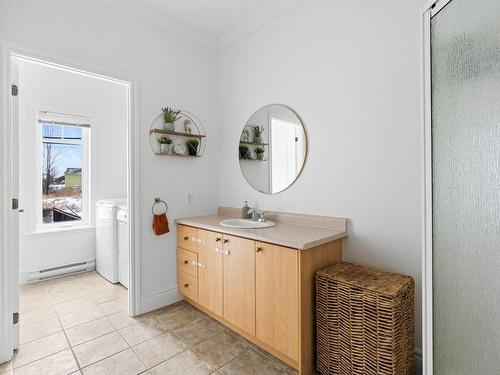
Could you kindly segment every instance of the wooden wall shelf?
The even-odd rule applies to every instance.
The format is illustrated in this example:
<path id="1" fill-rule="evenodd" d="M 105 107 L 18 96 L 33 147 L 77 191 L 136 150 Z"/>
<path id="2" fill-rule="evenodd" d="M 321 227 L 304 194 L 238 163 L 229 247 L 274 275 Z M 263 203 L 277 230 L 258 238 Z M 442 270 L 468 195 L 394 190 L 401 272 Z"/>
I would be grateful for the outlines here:
<path id="1" fill-rule="evenodd" d="M 268 143 L 258 143 L 243 141 L 240 140 L 240 144 L 250 145 L 255 146 L 268 146 Z"/>
<path id="2" fill-rule="evenodd" d="M 191 158 L 200 158 L 204 154 L 207 139 L 203 125 L 199 119 L 192 113 L 184 110 L 180 110 L 180 118 L 175 122 L 173 130 L 166 130 L 163 128 L 164 124 L 164 118 L 163 113 L 159 114 L 153 121 L 149 130 L 149 140 L 153 153 L 158 156 L 169 156 Z M 170 149 L 177 145 L 181 144 L 185 146 L 185 150 L 184 154 L 175 154 L 171 152 L 162 152 L 158 140 L 165 136 L 173 140 Z M 197 151 L 197 155 L 189 155 L 187 143 L 190 139 L 195 139 L 199 141 L 199 145 Z"/>
<path id="3" fill-rule="evenodd" d="M 155 155 L 162 156 L 171 156 L 175 157 L 192 158 L 199 158 L 202 156 L 200 155 L 181 155 L 169 153 L 155 152 Z"/>
<path id="4" fill-rule="evenodd" d="M 150 130 L 150 133 L 164 134 L 168 135 L 184 137 L 191 138 L 201 138 L 199 139 L 206 137 L 205 135 L 199 134 L 188 133 L 171 131 L 160 129 L 155 128 Z"/>

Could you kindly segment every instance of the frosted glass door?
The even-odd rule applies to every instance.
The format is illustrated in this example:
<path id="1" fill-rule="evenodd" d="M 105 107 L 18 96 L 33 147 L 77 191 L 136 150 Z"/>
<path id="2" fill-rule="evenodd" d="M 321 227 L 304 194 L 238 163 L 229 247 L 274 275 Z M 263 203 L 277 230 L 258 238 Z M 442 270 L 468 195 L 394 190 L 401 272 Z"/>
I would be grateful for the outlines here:
<path id="1" fill-rule="evenodd" d="M 431 19 L 431 33 L 433 202 L 433 310 L 434 374 L 500 374 L 500 0 L 453 0 Z"/>

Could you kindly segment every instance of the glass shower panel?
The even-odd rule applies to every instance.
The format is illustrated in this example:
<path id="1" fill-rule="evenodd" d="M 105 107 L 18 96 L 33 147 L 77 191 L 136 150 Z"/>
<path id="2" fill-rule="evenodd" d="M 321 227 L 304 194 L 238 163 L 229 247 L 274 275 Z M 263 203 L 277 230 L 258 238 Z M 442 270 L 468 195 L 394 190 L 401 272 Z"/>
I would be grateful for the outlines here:
<path id="1" fill-rule="evenodd" d="M 433 306 L 434 374 L 500 374 L 500 0 L 453 0 L 433 17 L 431 21 L 432 127 L 433 218 Z"/>

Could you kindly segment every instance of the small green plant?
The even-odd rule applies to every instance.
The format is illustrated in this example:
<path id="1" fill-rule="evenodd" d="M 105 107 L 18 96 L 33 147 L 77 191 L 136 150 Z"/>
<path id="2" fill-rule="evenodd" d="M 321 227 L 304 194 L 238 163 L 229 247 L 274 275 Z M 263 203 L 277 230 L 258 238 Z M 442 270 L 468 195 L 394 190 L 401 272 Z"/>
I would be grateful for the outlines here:
<path id="1" fill-rule="evenodd" d="M 172 144 L 173 140 L 169 137 L 167 136 L 163 136 L 158 139 L 158 143 L 163 144 Z"/>
<path id="2" fill-rule="evenodd" d="M 188 149 L 189 155 L 194 156 L 196 156 L 198 152 L 198 148 L 199 144 L 200 143 L 198 139 L 190 139 L 186 141 L 186 144 Z"/>
<path id="3" fill-rule="evenodd" d="M 255 150 L 255 152 L 258 154 L 262 154 L 266 151 L 265 150 L 264 148 L 259 146 L 260 147 L 256 147 Z"/>
<path id="4" fill-rule="evenodd" d="M 240 145 L 239 148 L 239 158 L 242 159 L 247 159 L 248 157 L 249 147 L 246 145 Z"/>
<path id="5" fill-rule="evenodd" d="M 164 108 L 162 108 L 164 121 L 166 123 L 173 123 L 179 119 L 180 118 L 181 118 L 180 112 L 178 109 L 177 111 L 172 108 L 168 107 Z"/>
<path id="6" fill-rule="evenodd" d="M 252 130 L 255 137 L 261 137 L 265 129 L 263 126 L 254 125 L 253 127 L 252 125 Z"/>

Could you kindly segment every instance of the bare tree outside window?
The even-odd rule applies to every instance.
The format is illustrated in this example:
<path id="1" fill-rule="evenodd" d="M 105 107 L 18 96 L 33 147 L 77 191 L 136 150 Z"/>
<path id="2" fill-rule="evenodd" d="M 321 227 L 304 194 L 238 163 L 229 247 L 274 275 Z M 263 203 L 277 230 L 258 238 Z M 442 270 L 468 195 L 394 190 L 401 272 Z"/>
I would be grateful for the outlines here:
<path id="1" fill-rule="evenodd" d="M 83 162 L 82 147 L 82 139 L 83 133 L 81 128 L 77 127 L 47 124 L 42 124 L 42 190 L 43 198 L 42 211 L 43 223 L 81 220 L 82 216 L 82 166 Z"/>

